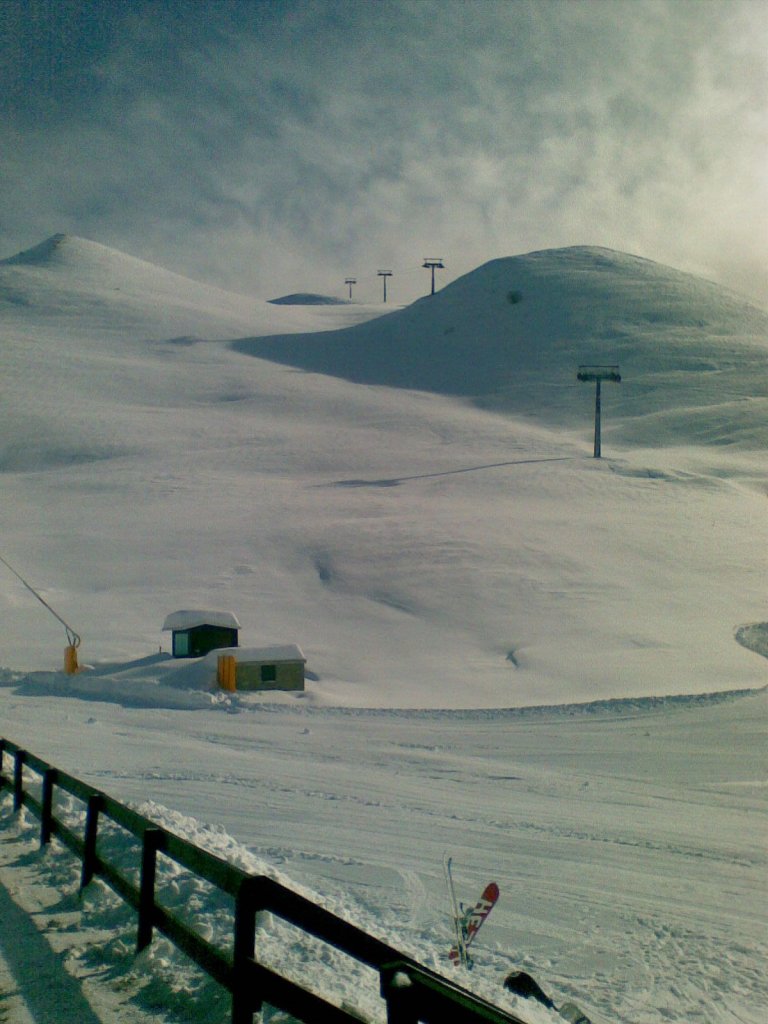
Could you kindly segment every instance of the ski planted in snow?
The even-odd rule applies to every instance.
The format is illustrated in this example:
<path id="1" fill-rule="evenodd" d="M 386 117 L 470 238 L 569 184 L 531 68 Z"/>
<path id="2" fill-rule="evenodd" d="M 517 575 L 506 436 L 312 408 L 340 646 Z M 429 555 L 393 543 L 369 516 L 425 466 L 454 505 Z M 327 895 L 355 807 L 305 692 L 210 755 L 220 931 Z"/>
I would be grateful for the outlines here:
<path id="1" fill-rule="evenodd" d="M 488 884 L 476 904 L 466 912 L 457 904 L 451 870 L 451 857 L 445 859 L 445 867 L 456 935 L 456 941 L 449 952 L 449 958 L 455 966 L 461 965 L 471 969 L 472 963 L 468 950 L 478 932 L 495 905 L 499 897 L 499 887 L 494 881 Z"/>
<path id="2" fill-rule="evenodd" d="M 452 918 L 455 934 L 455 943 L 451 950 L 451 958 L 455 964 L 461 963 L 465 967 L 469 965 L 469 959 L 466 947 L 466 942 L 459 905 L 456 896 L 452 873 L 452 858 L 446 853 L 444 857 L 444 870 L 451 908 Z"/>

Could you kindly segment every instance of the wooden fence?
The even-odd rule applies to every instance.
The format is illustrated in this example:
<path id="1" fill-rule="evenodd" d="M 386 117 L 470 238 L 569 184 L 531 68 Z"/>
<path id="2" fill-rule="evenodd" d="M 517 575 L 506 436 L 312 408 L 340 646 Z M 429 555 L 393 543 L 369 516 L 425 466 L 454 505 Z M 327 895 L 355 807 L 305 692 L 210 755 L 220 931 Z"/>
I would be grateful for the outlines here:
<path id="1" fill-rule="evenodd" d="M 500 1009 L 424 967 L 391 946 L 268 877 L 251 874 L 177 836 L 96 789 L 54 767 L 10 741 L 0 738 L 0 789 L 12 788 L 14 812 L 26 806 L 40 819 L 40 842 L 43 847 L 54 835 L 81 860 L 81 891 L 95 877 L 101 877 L 137 914 L 137 952 L 149 945 L 156 929 L 231 994 L 231 1024 L 252 1024 L 254 1015 L 265 1002 L 288 1013 L 306 1024 L 359 1024 L 360 1018 L 258 962 L 255 945 L 257 914 L 265 910 L 378 972 L 380 994 L 385 1003 L 388 1024 L 480 1024 L 525 1024 L 521 1019 Z M 233 941 L 231 954 L 211 943 L 158 901 L 157 855 L 161 854 L 231 897 L 233 904 Z M 104 854 L 97 843 L 100 818 L 106 818 L 139 840 L 138 886 Z M 59 818 L 54 811 L 54 791 L 57 787 L 83 803 L 85 811 L 82 835 Z M 7 752 L 13 759 L 12 774 L 4 773 L 4 756 Z M 39 780 L 30 788 L 31 774 Z"/>

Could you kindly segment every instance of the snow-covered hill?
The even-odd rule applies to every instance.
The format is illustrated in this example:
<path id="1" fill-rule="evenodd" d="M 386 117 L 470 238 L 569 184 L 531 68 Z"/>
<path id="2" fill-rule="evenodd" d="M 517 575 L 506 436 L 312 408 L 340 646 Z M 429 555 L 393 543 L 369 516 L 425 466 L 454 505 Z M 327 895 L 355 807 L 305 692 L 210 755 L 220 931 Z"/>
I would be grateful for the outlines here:
<path id="1" fill-rule="evenodd" d="M 10 322 L 19 330 L 47 324 L 62 332 L 81 329 L 84 334 L 101 327 L 105 336 L 129 338 L 148 334 L 161 339 L 191 334 L 200 337 L 229 337 L 258 326 L 259 330 L 285 330 L 315 328 L 315 322 L 286 311 L 277 311 L 266 301 L 239 295 L 184 277 L 101 244 L 72 235 L 56 234 L 34 247 L 0 261 L 0 305 L 4 323 Z"/>
<path id="2" fill-rule="evenodd" d="M 623 382 L 619 393 L 604 395 L 612 411 L 606 422 L 607 435 L 616 443 L 657 445 L 690 442 L 762 447 L 768 438 L 768 314 L 721 287 L 645 259 L 596 247 L 573 247 L 496 260 L 455 281 L 445 289 L 383 319 L 332 333 L 258 339 L 239 343 L 239 350 L 353 381 L 419 389 L 470 398 L 485 407 L 569 428 L 585 421 L 591 395 L 575 382 L 578 364 L 620 364 Z"/>
<path id="3" fill-rule="evenodd" d="M 709 691 L 761 681 L 761 659 L 733 642 L 734 629 L 764 617 L 762 464 L 749 447 L 766 428 L 747 430 L 740 410 L 764 406 L 765 380 L 758 329 L 765 315 L 720 289 L 645 261 L 592 249 L 561 250 L 492 262 L 415 306 L 381 316 L 381 307 L 281 307 L 212 290 L 95 243 L 56 235 L 37 248 L 0 264 L 5 394 L 0 407 L 0 467 L 4 475 L 4 557 L 47 594 L 84 637 L 84 659 L 141 657 L 158 649 L 164 616 L 180 607 L 225 607 L 238 613 L 246 645 L 299 642 L 313 677 L 306 699 L 319 703 L 385 706 L 492 707 L 663 692 Z M 9 573 L 0 585 L 9 666 L 47 669 L 60 663 L 58 626 Z M 574 381 L 578 362 L 620 362 L 624 381 L 604 388 L 604 460 L 590 457 L 593 389 Z M 369 381 L 365 385 L 248 356 L 263 345 L 267 354 Z M 501 357 L 529 384 L 491 395 Z M 419 388 L 431 366 L 445 395 L 403 389 L 411 365 Z M 625 441 L 634 431 L 650 442 L 652 421 L 665 447 L 639 449 Z M 496 404 L 505 415 L 465 402 L 468 394 Z M 266 342 L 224 343 L 237 335 L 270 335 Z M 717 390 L 739 384 L 739 403 Z M 666 367 L 664 383 L 653 383 L 657 363 Z M 739 445 L 699 443 L 738 436 Z M 652 413 L 664 394 L 669 409 Z"/>
<path id="4" fill-rule="evenodd" d="M 466 982 L 496 1000 L 506 970 L 526 968 L 557 998 L 582 1002 L 596 1022 L 758 1024 L 764 1003 L 765 692 L 743 692 L 764 684 L 765 560 L 763 313 L 704 282 L 619 254 L 583 248 L 496 261 L 402 312 L 353 305 L 290 307 L 224 294 L 82 239 L 56 237 L 0 266 L 0 479 L 3 505 L 0 552 L 82 636 L 81 659 L 96 666 L 74 678 L 60 674 L 65 631 L 13 574 L 0 565 L 0 733 L 121 799 L 134 801 L 181 833 L 237 861 L 317 890 L 329 905 L 441 970 L 451 935 L 440 863 L 446 848 L 455 856 L 461 898 L 468 901 L 493 876 L 503 891 Z M 133 922 L 95 892 L 84 902 L 30 891 L 34 880 L 76 890 L 77 870 L 58 853 L 35 854 L 36 838 L 15 835 L 8 796 L 0 800 L 0 878 L 22 905 L 36 909 L 56 951 L 77 937 L 66 968 L 91 983 L 99 970 L 112 1000 L 138 1021 L 144 1008 L 164 1023 L 227 1020 L 227 1003 L 161 943 L 137 960 L 132 953 Z M 296 641 L 307 655 L 311 676 L 304 697 L 214 694 L 205 664 L 176 662 L 158 651 L 168 613 L 202 607 L 234 610 L 245 646 Z M 260 938 L 260 951 L 380 1021 L 375 979 L 331 971 L 306 943 L 277 947 L 279 927 Z M 592 388 L 575 383 L 577 363 L 619 362 L 624 381 L 604 388 L 604 459 L 592 460 Z M 203 928 L 219 927 L 210 894 L 187 884 L 179 890 Z M 12 962 L 35 991 L 27 945 Z M 507 998 L 533 1024 L 557 1019 Z"/>

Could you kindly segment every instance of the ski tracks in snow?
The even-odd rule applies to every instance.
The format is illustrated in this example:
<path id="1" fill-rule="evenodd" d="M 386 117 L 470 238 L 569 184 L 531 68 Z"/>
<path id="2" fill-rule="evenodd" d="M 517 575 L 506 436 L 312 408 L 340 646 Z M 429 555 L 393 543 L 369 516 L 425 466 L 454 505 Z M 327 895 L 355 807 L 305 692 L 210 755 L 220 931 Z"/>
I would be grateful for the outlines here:
<path id="1" fill-rule="evenodd" d="M 637 947 L 627 953 L 634 961 L 632 966 L 633 984 L 623 993 L 622 1008 L 628 1019 L 640 1024 L 679 1020 L 679 1007 L 686 1006 L 687 1021 L 705 1024 L 760 1024 L 764 1018 L 755 1001 L 755 993 L 762 990 L 768 1006 L 768 991 L 762 966 L 768 959 L 768 943 L 751 942 L 730 933 L 713 935 L 667 923 L 659 916 L 639 918 L 637 932 Z M 643 964 L 642 972 L 638 968 L 637 959 Z"/>

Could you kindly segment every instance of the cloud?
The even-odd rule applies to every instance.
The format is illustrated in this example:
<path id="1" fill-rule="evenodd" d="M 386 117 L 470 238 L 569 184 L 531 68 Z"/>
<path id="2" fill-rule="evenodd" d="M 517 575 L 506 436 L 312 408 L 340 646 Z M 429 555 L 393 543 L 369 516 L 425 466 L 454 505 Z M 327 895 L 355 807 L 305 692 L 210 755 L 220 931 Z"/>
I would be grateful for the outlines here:
<path id="1" fill-rule="evenodd" d="M 298 290 L 343 292 L 343 278 L 351 273 L 361 281 L 356 298 L 379 298 L 378 268 L 392 269 L 391 293 L 396 301 L 410 301 L 429 284 L 420 260 L 434 254 L 447 260 L 442 282 L 496 256 L 563 244 L 601 243 L 706 274 L 768 301 L 765 263 L 768 16 L 760 3 L 676 0 L 491 2 L 468 0 L 373 3 L 296 2 L 257 4 L 215 2 L 114 5 L 80 2 L 52 5 L 6 0 L 1 28 L 14 40 L 4 75 L 11 125 L 3 171 L 6 186 L 0 199 L 0 242 L 6 255 L 60 229 L 82 234 L 191 275 L 267 296 Z"/>

